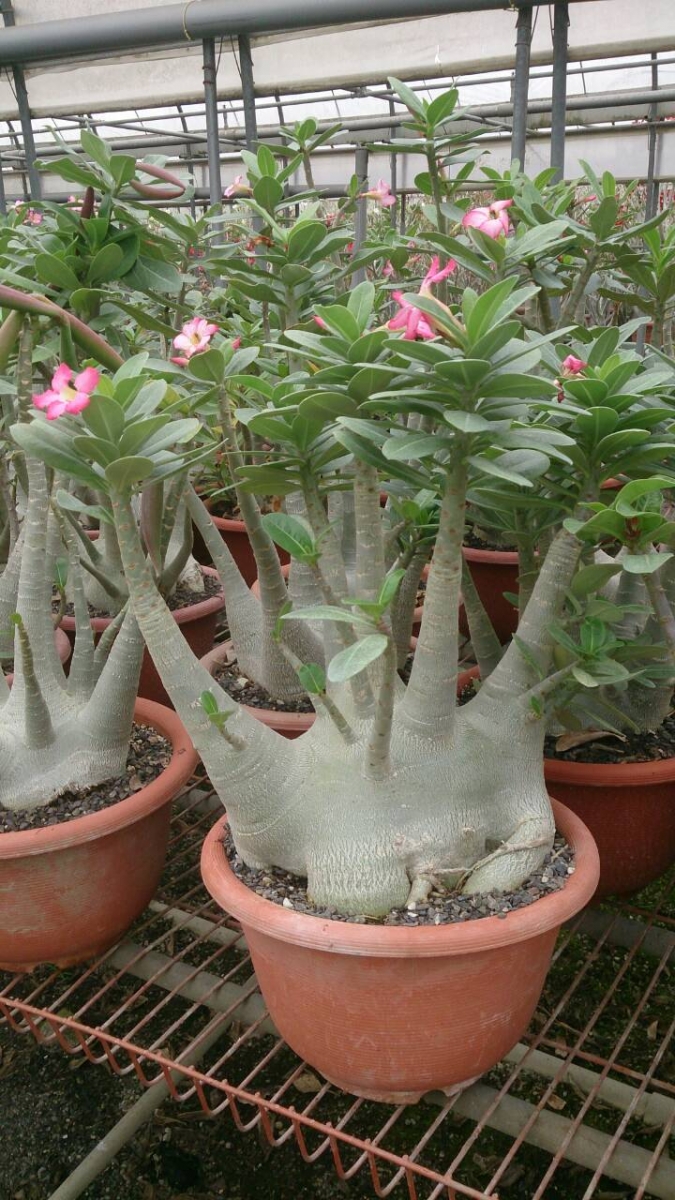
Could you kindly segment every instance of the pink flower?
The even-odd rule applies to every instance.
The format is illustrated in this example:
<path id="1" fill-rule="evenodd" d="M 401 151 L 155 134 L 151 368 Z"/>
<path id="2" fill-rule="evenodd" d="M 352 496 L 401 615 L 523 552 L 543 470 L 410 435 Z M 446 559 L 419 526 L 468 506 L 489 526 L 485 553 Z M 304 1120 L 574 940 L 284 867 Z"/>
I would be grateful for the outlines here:
<path id="1" fill-rule="evenodd" d="M 173 340 L 173 346 L 177 349 L 183 351 L 182 355 L 171 357 L 171 361 L 180 366 L 187 366 L 191 357 L 207 349 L 211 339 L 218 330 L 218 325 L 210 324 L 205 318 L 195 317 L 184 324 L 180 332 Z"/>
<path id="2" fill-rule="evenodd" d="M 455 271 L 457 265 L 454 259 L 450 259 L 445 267 L 441 269 L 438 256 L 435 256 L 432 261 L 420 287 L 420 294 L 425 295 L 430 293 L 431 285 L 442 281 Z"/>
<path id="3" fill-rule="evenodd" d="M 387 260 L 382 270 L 382 276 L 387 279 L 393 275 L 395 270 L 393 265 L 391 261 Z"/>
<path id="4" fill-rule="evenodd" d="M 404 340 L 411 340 L 420 339 L 427 340 L 436 336 L 425 314 L 404 299 L 403 293 L 395 290 L 392 295 L 399 305 L 399 311 L 388 323 L 388 328 L 392 330 L 405 329 Z"/>
<path id="5" fill-rule="evenodd" d="M 239 349 L 241 345 L 241 337 L 237 337 L 232 341 L 231 346 L 232 350 L 235 351 Z"/>
<path id="6" fill-rule="evenodd" d="M 396 198 L 391 192 L 390 186 L 381 178 L 376 187 L 360 194 L 360 198 L 369 198 L 377 201 L 383 208 L 393 206 L 396 202 Z"/>
<path id="7" fill-rule="evenodd" d="M 50 388 L 42 393 L 33 395 L 33 404 L 38 408 L 46 411 L 47 420 L 53 420 L 64 414 L 77 414 L 89 405 L 91 397 L 99 382 L 100 374 L 95 368 L 87 367 L 73 379 L 73 370 L 66 364 L 60 364 L 53 375 Z"/>
<path id="8" fill-rule="evenodd" d="M 510 229 L 509 219 L 506 211 L 513 203 L 512 199 L 495 201 L 486 207 L 477 207 L 468 211 L 461 220 L 464 228 L 473 227 L 478 229 L 486 235 L 494 239 L 509 233 Z"/>
<path id="9" fill-rule="evenodd" d="M 23 223 L 33 226 L 38 226 L 42 224 L 44 215 L 30 208 L 26 212 Z"/>
<path id="10" fill-rule="evenodd" d="M 588 365 L 587 363 L 571 354 L 563 360 L 561 364 L 564 374 L 568 376 L 573 376 L 582 372 Z"/>
<path id="11" fill-rule="evenodd" d="M 319 328 L 323 330 L 329 329 L 324 319 L 318 316 L 314 316 L 314 321 Z"/>
<path id="12" fill-rule="evenodd" d="M 252 195 L 252 189 L 243 182 L 244 178 L 242 174 L 235 177 L 235 181 L 224 190 L 224 198 L 228 199 L 238 195 Z"/>

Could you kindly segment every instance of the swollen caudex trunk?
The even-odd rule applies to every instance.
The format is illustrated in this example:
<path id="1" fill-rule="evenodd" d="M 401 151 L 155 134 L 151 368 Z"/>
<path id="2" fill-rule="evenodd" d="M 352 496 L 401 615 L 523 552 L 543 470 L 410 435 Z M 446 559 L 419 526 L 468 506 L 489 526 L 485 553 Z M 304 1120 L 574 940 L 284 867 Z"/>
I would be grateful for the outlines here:
<path id="1" fill-rule="evenodd" d="M 115 500 L 116 520 L 134 611 L 155 664 L 228 812 L 237 849 L 252 867 L 276 866 L 307 876 L 310 896 L 319 904 L 358 914 L 381 915 L 437 879 L 473 892 L 516 888 L 542 862 L 553 841 L 553 819 L 542 775 L 543 722 L 533 718 L 527 699 L 537 676 L 514 645 L 476 697 L 460 710 L 456 706 L 456 622 L 430 621 L 439 597 L 459 592 L 459 556 L 436 546 L 417 657 L 408 691 L 394 682 L 395 702 L 388 753 L 380 757 L 375 771 L 374 732 L 378 721 L 345 685 L 333 690 L 330 699 L 339 706 L 350 727 L 350 737 L 342 734 L 321 705 L 312 730 L 293 742 L 280 738 L 230 699 L 191 654 L 157 593 L 144 561 L 136 552 L 135 529 L 124 500 Z M 522 623 L 522 636 L 546 669 L 551 647 L 546 631 L 560 606 L 578 557 L 579 543 L 563 534 L 550 561 L 542 571 Z M 208 718 L 199 700 L 206 689 L 215 697 L 220 711 L 231 713 L 222 730 Z M 458 504 L 449 492 L 448 513 Z"/>

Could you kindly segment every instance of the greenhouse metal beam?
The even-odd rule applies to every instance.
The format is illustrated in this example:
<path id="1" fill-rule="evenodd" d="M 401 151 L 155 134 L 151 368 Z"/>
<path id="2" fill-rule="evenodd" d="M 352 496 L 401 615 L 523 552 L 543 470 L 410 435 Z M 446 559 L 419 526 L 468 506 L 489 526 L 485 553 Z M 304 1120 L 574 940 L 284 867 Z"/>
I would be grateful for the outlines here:
<path id="1" fill-rule="evenodd" d="M 218 108 L 216 76 L 217 72 L 215 42 L 213 38 L 206 38 L 203 42 L 203 71 L 206 125 L 206 135 L 209 177 L 210 202 L 212 206 L 220 205 L 222 198 L 222 186 L 220 166 L 220 149 L 218 127 Z"/>
<path id="2" fill-rule="evenodd" d="M 556 180 L 564 177 L 565 155 L 568 45 L 569 29 L 569 17 L 568 2 L 557 2 L 554 9 L 553 46 L 553 65 L 551 111 L 551 165 L 556 171 Z"/>
<path id="3" fill-rule="evenodd" d="M 17 65 L 62 58 L 72 61 L 75 57 L 189 42 L 228 35 L 269 33 L 363 22 L 367 13 L 367 24 L 456 13 L 497 11 L 505 8 L 505 0 L 370 0 L 367 6 L 360 0 L 325 0 L 319 7 L 314 0 L 231 0 L 225 7 L 221 0 L 201 0 L 197 3 L 183 3 L 98 15 L 86 21 L 70 18 L 17 26 L 0 33 L 0 65 Z M 548 5 L 548 0 L 510 0 L 512 9 Z M 570 0 L 575 4 L 589 0 Z"/>
<path id="4" fill-rule="evenodd" d="M 29 181 L 31 199 L 41 199 L 41 179 L 36 166 L 36 156 L 31 114 L 28 98 L 24 72 L 21 67 L 12 63 L 12 70 L 17 107 L 23 136 L 26 165 Z M 12 29 L 15 25 L 15 17 L 12 0 L 0 0 L 0 4 L 5 30 Z"/>
<path id="5" fill-rule="evenodd" d="M 513 92 L 512 144 L 511 149 L 512 160 L 519 162 L 521 170 L 524 170 L 525 163 L 530 72 L 530 56 L 532 36 L 532 8 L 522 8 L 518 15 L 516 29 L 515 69 L 514 73 Z"/>

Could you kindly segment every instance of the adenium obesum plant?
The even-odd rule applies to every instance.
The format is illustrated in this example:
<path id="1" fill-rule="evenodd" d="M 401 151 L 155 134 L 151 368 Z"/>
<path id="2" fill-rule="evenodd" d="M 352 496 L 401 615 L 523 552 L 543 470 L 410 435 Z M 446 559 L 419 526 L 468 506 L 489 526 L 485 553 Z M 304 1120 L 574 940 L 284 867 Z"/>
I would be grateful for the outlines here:
<path id="1" fill-rule="evenodd" d="M 675 675 L 675 619 L 667 579 L 674 525 L 661 511 L 660 492 L 671 479 L 673 366 L 658 355 L 643 360 L 629 343 L 632 328 L 591 329 L 573 320 L 586 293 L 575 272 L 589 243 L 609 262 L 614 223 L 579 228 L 560 191 L 519 175 L 498 183 L 512 192 L 513 234 L 496 238 L 448 213 L 454 185 L 440 174 L 439 155 L 466 155 L 467 139 L 446 131 L 455 100 L 422 101 L 401 84 L 398 95 L 411 109 L 420 142 L 429 143 L 427 190 L 439 213 L 438 229 L 416 239 L 429 273 L 401 292 L 401 307 L 423 316 L 425 333 L 390 323 L 387 286 L 368 281 L 352 286 L 352 271 L 388 258 L 381 243 L 342 261 L 351 234 L 327 227 L 314 205 L 294 220 L 277 158 L 264 146 L 246 159 L 254 195 L 241 199 L 260 225 L 261 253 L 250 267 L 239 249 L 214 248 L 210 262 L 227 283 L 230 303 L 259 314 L 259 329 L 236 350 L 224 328 L 182 365 L 135 358 L 124 364 L 82 412 L 49 422 L 40 411 L 11 430 L 17 445 L 54 468 L 67 459 L 74 481 L 95 483 L 112 513 L 133 613 L 168 690 L 227 809 L 237 848 L 247 863 L 306 874 L 312 898 L 351 913 L 378 915 L 423 895 L 438 881 L 471 891 L 519 886 L 552 846 L 553 822 L 543 776 L 542 746 L 547 726 L 571 717 L 583 724 L 589 695 L 619 722 L 632 707 L 633 690 L 657 691 Z M 297 741 L 285 741 L 234 702 L 190 653 L 159 592 L 154 556 L 163 539 L 151 517 L 177 492 L 203 534 L 223 580 L 239 662 L 265 683 L 308 692 L 316 709 L 316 723 Z M 468 517 L 511 530 L 521 554 L 519 631 L 507 648 L 500 646 L 464 571 L 462 546 Z M 190 484 L 189 475 L 209 436 L 226 454 L 259 569 L 260 600 L 247 590 Z M 398 678 L 404 610 L 432 541 L 433 549 L 420 632 L 408 687 Z M 468 704 L 457 705 L 458 612 L 462 589 L 483 684 Z M 452 284 L 451 259 L 473 274 L 459 301 L 442 302 L 442 287 Z M 91 460 L 90 423 L 105 427 L 106 461 Z M 147 509 L 146 556 L 133 506 L 141 492 Z M 294 561 L 287 590 L 273 543 L 287 550 Z M 261 514 L 259 495 L 282 497 L 286 510 Z M 609 502 L 601 485 L 615 475 L 630 482 Z M 626 607 L 622 598 L 632 576 L 645 594 Z M 625 617 L 639 626 L 635 653 Z M 540 204 L 549 204 L 552 220 L 537 222 Z M 410 523 L 426 533 L 408 538 Z"/>

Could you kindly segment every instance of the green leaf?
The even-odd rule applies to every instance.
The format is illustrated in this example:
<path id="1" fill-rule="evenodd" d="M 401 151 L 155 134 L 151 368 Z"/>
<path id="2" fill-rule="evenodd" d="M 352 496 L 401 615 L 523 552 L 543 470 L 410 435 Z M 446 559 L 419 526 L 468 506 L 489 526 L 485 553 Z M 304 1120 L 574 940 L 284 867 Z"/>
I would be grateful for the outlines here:
<path id="1" fill-rule="evenodd" d="M 355 317 L 346 307 L 338 305 L 330 306 L 317 306 L 316 312 L 319 317 L 323 319 L 331 332 L 351 343 L 356 342 L 362 333 Z"/>
<path id="2" fill-rule="evenodd" d="M 117 445 L 124 430 L 125 422 L 124 413 L 121 406 L 115 399 L 104 396 L 97 396 L 88 407 L 83 410 L 82 415 L 83 421 L 95 436 Z"/>
<path id="3" fill-rule="evenodd" d="M 64 289 L 70 292 L 79 288 L 80 284 L 78 278 L 62 259 L 50 253 L 40 253 L 35 256 L 34 264 L 36 272 L 40 280 L 60 289 Z"/>
<path id="4" fill-rule="evenodd" d="M 444 421 L 463 434 L 476 434 L 486 432 L 492 428 L 490 422 L 476 413 L 463 411 L 447 411 L 443 413 Z"/>
<path id="5" fill-rule="evenodd" d="M 299 680 L 309 695 L 320 695 L 324 693 L 326 689 L 326 678 L 324 670 L 319 664 L 313 663 L 307 663 L 298 668 L 297 673 Z"/>
<path id="6" fill-rule="evenodd" d="M 365 331 L 372 313 L 375 299 L 375 287 L 370 281 L 364 280 L 351 291 L 347 306 L 348 310 L 354 317 L 361 333 Z"/>
<path id="7" fill-rule="evenodd" d="M 596 688 L 600 685 L 598 680 L 581 667 L 574 665 L 571 670 L 573 676 L 582 686 L 590 688 Z"/>
<path id="8" fill-rule="evenodd" d="M 622 563 L 610 563 L 608 564 L 592 564 L 581 568 L 573 579 L 570 590 L 576 598 L 581 599 L 593 592 L 602 589 L 608 581 L 611 578 L 622 570 Z"/>
<path id="9" fill-rule="evenodd" d="M 158 292 L 162 294 L 179 295 L 182 285 L 181 277 L 175 266 L 160 259 L 152 259 L 146 256 L 139 256 L 134 266 L 125 276 L 125 282 L 131 289 L 146 292 Z"/>
<path id="10" fill-rule="evenodd" d="M 388 77 L 388 84 L 402 102 L 409 110 L 413 114 L 420 117 L 425 117 L 425 111 L 423 101 L 414 91 L 401 81 L 395 77 Z"/>
<path id="11" fill-rule="evenodd" d="M 632 481 L 622 487 L 616 496 L 613 506 L 622 516 L 631 517 L 638 514 L 640 510 L 635 508 L 633 502 L 643 496 L 671 488 L 675 485 L 675 479 L 660 476 Z"/>
<path id="12" fill-rule="evenodd" d="M 276 208 L 284 198 L 284 189 L 277 179 L 269 175 L 264 175 L 258 180 L 253 189 L 253 195 L 256 202 L 269 214 L 273 214 Z"/>
<path id="13" fill-rule="evenodd" d="M 448 438 L 445 442 L 442 435 L 436 434 L 408 434 L 398 437 L 393 437 L 382 445 L 382 453 L 387 460 L 395 462 L 416 460 L 436 453 L 440 450 L 448 447 L 450 443 Z"/>
<path id="14" fill-rule="evenodd" d="M 133 455 L 121 458 L 108 465 L 105 470 L 106 479 L 117 492 L 124 493 L 130 491 L 133 487 L 151 474 L 154 466 L 152 459 L 142 456 Z"/>
<path id="15" fill-rule="evenodd" d="M 401 581 L 406 573 L 405 568 L 399 568 L 387 574 L 383 583 L 378 598 L 378 605 L 382 611 L 386 610 L 393 600 L 399 588 Z"/>
<path id="16" fill-rule="evenodd" d="M 101 486 L 101 476 L 92 469 L 89 459 L 81 460 L 74 451 L 72 438 L 62 430 L 54 428 L 55 422 L 49 428 L 46 421 L 35 420 L 28 424 L 16 424 L 11 427 L 10 432 L 13 439 L 26 453 L 42 461 L 47 465 L 98 490 Z"/>
<path id="17" fill-rule="evenodd" d="M 80 131 L 80 139 L 83 150 L 91 159 L 107 173 L 110 169 L 111 151 L 104 141 L 90 130 L 85 128 Z"/>
<path id="18" fill-rule="evenodd" d="M 226 365 L 224 357 L 220 350 L 212 347 L 190 357 L 188 367 L 189 373 L 202 382 L 222 384 L 226 376 Z"/>
<path id="19" fill-rule="evenodd" d="M 91 284 L 108 281 L 117 277 L 120 268 L 124 259 L 124 253 L 117 243 L 108 243 L 100 249 L 92 261 L 87 276 L 87 282 Z"/>
<path id="20" fill-rule="evenodd" d="M 292 228 L 287 236 L 287 255 L 289 262 L 303 264 L 322 244 L 326 237 L 326 226 L 320 221 L 303 221 Z"/>
<path id="21" fill-rule="evenodd" d="M 622 564 L 623 569 L 632 574 L 652 574 L 658 570 L 668 561 L 673 558 L 673 554 L 669 552 L 663 553 L 652 552 L 643 554 L 627 554 L 622 560 Z"/>
<path id="22" fill-rule="evenodd" d="M 298 518 L 282 512 L 263 514 L 262 523 L 264 528 L 278 546 L 285 550 L 294 558 L 303 562 L 315 560 L 318 552 L 314 538 L 310 528 L 305 522 Z"/>
<path id="23" fill-rule="evenodd" d="M 458 98 L 458 93 L 456 89 L 451 89 L 435 98 L 430 104 L 426 112 L 426 119 L 429 127 L 434 129 L 445 122 L 453 113 L 456 107 Z"/>
<path id="24" fill-rule="evenodd" d="M 218 702 L 212 692 L 207 690 L 202 692 L 199 698 L 200 705 L 205 714 L 210 717 L 218 714 L 219 712 Z"/>
<path id="25" fill-rule="evenodd" d="M 334 621 L 372 629 L 372 623 L 363 616 L 332 605 L 324 605 L 320 606 L 314 606 L 282 614 L 282 620 Z"/>
<path id="26" fill-rule="evenodd" d="M 345 682 L 361 672 L 384 653 L 388 644 L 388 638 L 382 634 L 370 634 L 361 640 L 339 652 L 331 661 L 328 667 L 327 677 L 330 682 L 337 683 Z"/>
<path id="27" fill-rule="evenodd" d="M 134 178 L 136 171 L 136 161 L 133 157 L 126 155 L 117 153 L 110 156 L 108 167 L 110 174 L 114 180 L 117 188 L 120 189 Z"/>

